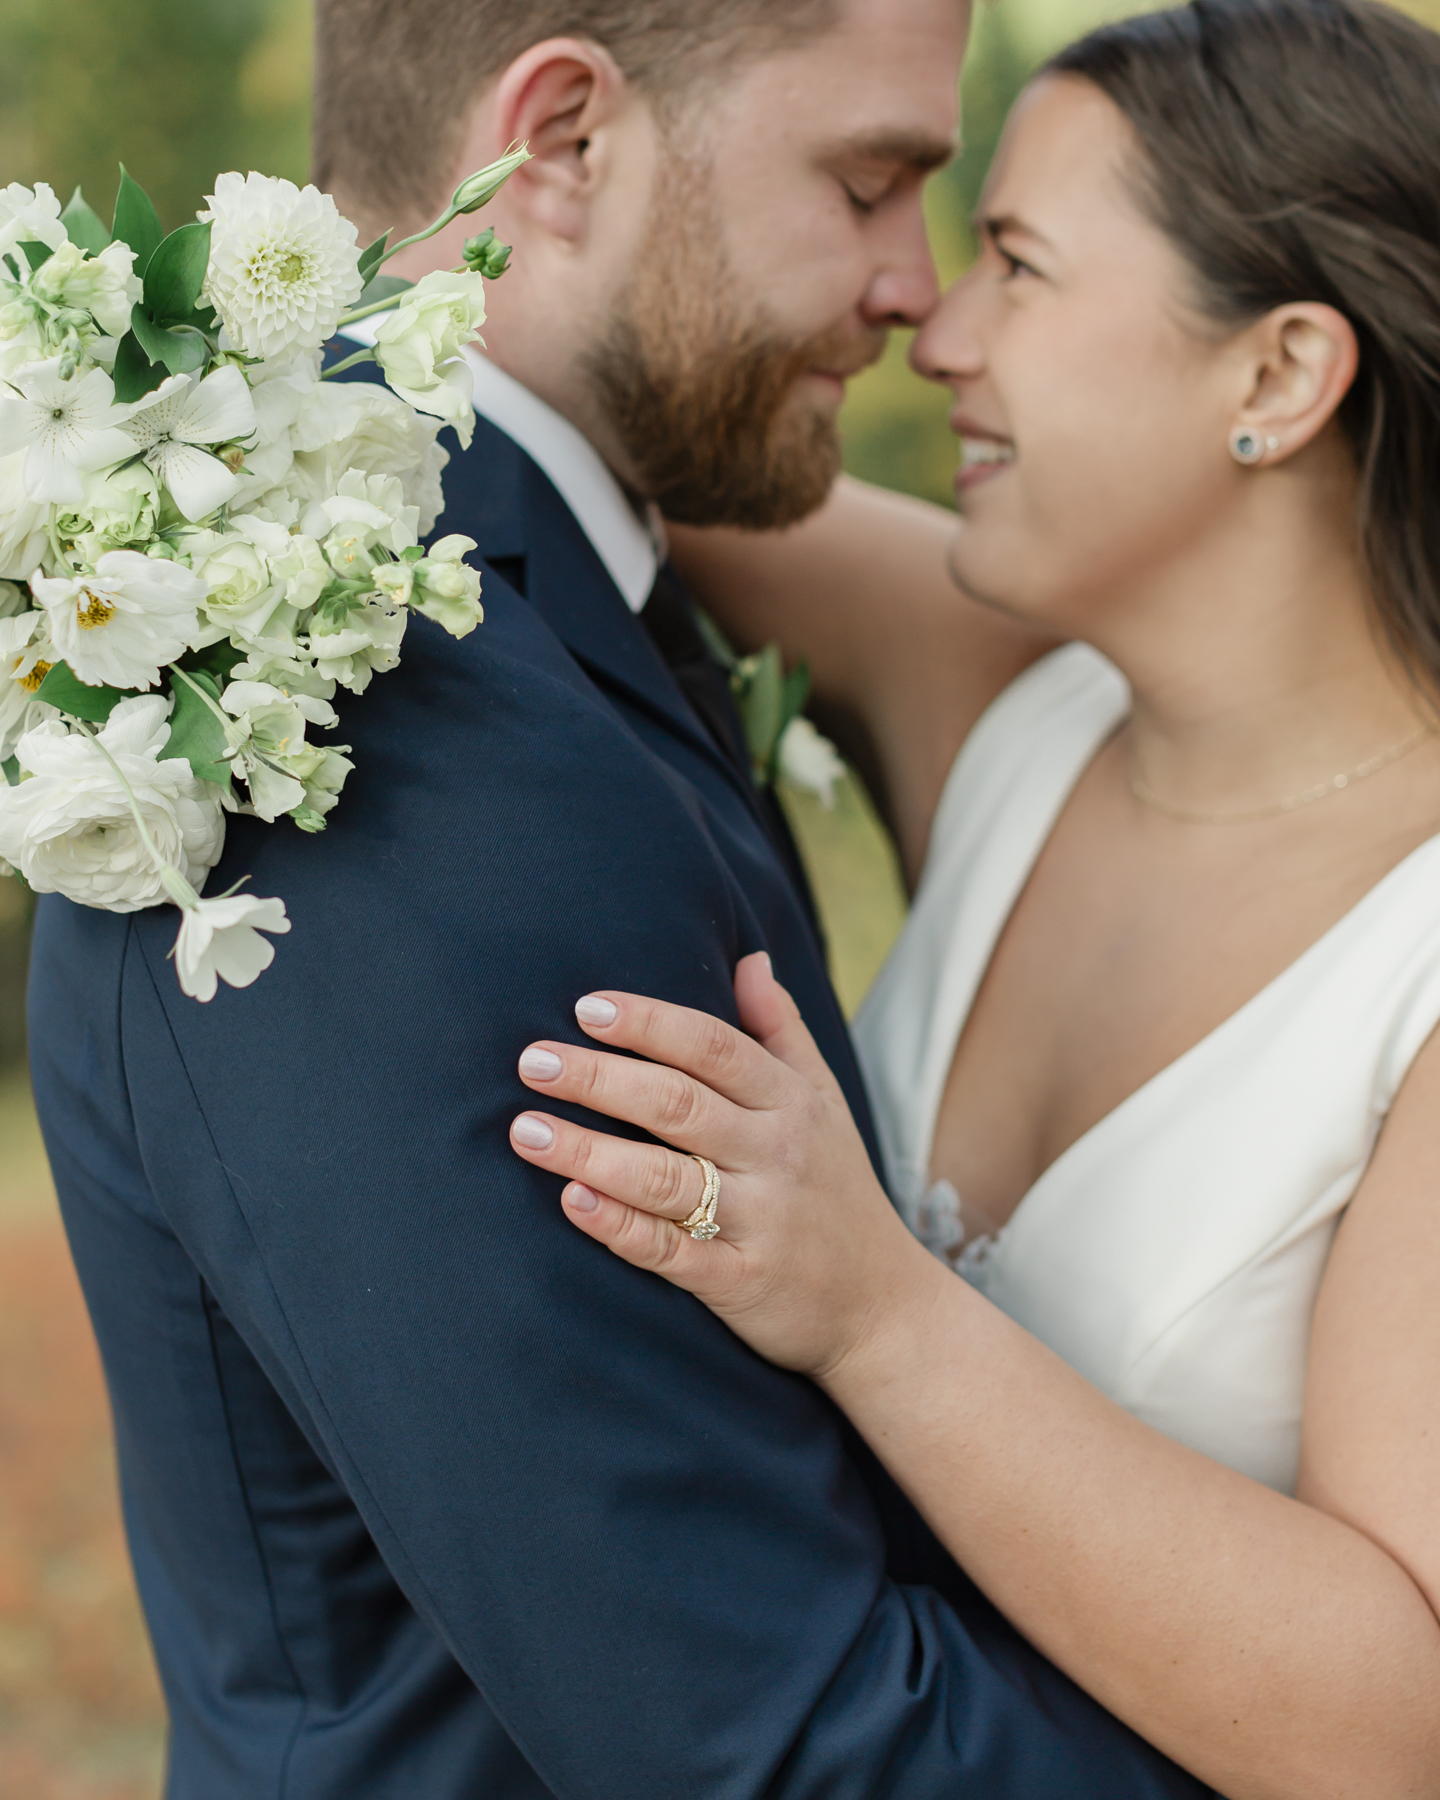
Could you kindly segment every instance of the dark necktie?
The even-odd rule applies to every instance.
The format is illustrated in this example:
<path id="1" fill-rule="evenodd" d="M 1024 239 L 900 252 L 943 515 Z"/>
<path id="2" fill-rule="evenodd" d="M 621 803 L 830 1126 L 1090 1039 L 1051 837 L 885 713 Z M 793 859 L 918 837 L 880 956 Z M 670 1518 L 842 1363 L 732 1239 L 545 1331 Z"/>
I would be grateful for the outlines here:
<path id="1" fill-rule="evenodd" d="M 640 619 L 692 708 L 716 745 L 748 783 L 752 780 L 748 753 L 726 676 L 706 644 L 684 591 L 668 565 L 660 566 Z"/>

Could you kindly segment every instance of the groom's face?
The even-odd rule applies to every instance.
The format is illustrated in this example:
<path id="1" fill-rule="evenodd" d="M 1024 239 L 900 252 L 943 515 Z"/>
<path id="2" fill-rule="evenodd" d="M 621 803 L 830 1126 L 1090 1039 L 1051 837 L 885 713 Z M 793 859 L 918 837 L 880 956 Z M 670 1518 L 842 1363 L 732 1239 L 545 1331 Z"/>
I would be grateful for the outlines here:
<path id="1" fill-rule="evenodd" d="M 649 214 L 630 277 L 607 311 L 587 359 L 590 375 L 639 486 L 677 521 L 765 528 L 792 523 L 821 504 L 840 466 L 837 416 L 847 379 L 878 358 L 891 325 L 919 323 L 937 301 L 937 286 L 920 203 L 924 177 L 952 154 L 957 125 L 956 87 L 968 16 L 960 0 L 852 0 L 835 30 L 750 66 L 718 91 L 709 90 L 663 130 Z"/>

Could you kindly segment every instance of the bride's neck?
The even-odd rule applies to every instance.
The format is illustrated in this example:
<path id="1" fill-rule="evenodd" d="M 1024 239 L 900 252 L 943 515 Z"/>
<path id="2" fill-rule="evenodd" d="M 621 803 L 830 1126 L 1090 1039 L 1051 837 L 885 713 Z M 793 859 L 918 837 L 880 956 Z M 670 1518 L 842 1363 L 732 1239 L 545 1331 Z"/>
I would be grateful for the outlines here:
<path id="1" fill-rule="evenodd" d="M 1385 639 L 1352 538 L 1337 516 L 1316 517 L 1311 508 L 1296 508 L 1291 517 L 1269 518 L 1265 532 L 1244 528 L 1173 567 L 1110 611 L 1095 641 L 1127 676 L 1132 688 L 1131 752 L 1148 788 L 1175 806 L 1209 810 L 1265 805 L 1359 765 L 1403 740 L 1431 715 L 1408 673 Z"/>

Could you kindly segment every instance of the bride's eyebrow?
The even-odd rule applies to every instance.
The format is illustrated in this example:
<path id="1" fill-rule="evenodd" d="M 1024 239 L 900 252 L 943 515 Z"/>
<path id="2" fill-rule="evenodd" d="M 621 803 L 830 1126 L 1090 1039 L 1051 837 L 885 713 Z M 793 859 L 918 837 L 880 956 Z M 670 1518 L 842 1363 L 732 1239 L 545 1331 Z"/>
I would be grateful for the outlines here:
<path id="1" fill-rule="evenodd" d="M 974 220 L 974 227 L 977 233 L 992 243 L 997 243 L 1002 236 L 1023 236 L 1044 247 L 1053 249 L 1054 247 L 1047 238 L 1015 214 L 977 214 Z"/>

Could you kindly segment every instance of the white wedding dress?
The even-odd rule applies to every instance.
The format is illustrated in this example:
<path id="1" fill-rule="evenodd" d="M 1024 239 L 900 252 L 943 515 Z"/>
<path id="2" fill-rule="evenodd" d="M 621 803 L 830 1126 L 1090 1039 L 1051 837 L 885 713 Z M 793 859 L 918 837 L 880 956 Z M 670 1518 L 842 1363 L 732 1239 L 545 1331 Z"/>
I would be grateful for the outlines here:
<path id="1" fill-rule="evenodd" d="M 1090 648 L 1070 645 L 1043 658 L 996 699 L 963 748 L 946 783 L 913 913 L 857 1021 L 856 1036 L 895 1193 L 915 1230 L 1003 1309 L 1130 1412 L 1163 1432 L 1283 1492 L 1295 1489 L 1310 1316 L 1334 1233 L 1406 1070 L 1440 1018 L 1440 836 L 1423 843 L 1302 956 L 1208 1036 L 1151 1079 L 1078 1140 L 1039 1178 L 997 1236 L 964 1244 L 964 1198 L 928 1174 L 935 1120 L 959 1036 L 1002 928 L 1075 782 L 1128 710 L 1127 686 L 1115 668 Z"/>

